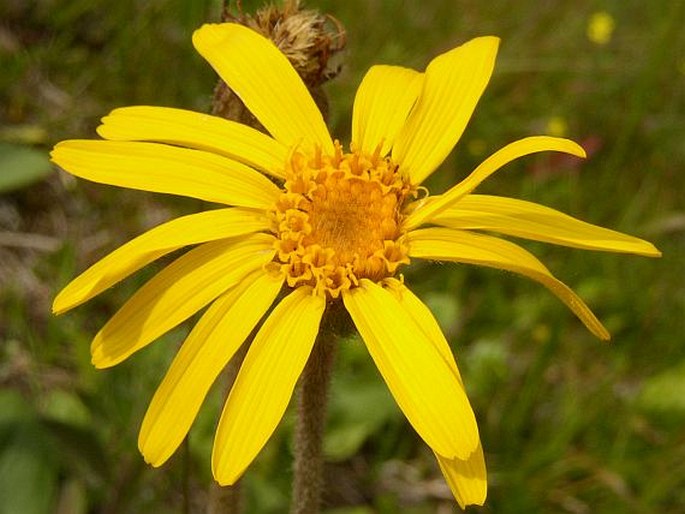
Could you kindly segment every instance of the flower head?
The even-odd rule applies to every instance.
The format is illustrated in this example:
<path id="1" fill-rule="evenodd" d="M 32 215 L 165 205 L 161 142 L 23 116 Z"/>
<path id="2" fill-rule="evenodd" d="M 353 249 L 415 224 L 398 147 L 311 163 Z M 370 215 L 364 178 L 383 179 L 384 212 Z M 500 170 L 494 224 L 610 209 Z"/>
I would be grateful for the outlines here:
<path id="1" fill-rule="evenodd" d="M 465 179 L 441 195 L 429 196 L 421 184 L 442 162 L 458 141 L 491 75 L 499 42 L 495 37 L 480 37 L 435 58 L 423 73 L 395 66 L 373 66 L 362 80 L 354 102 L 351 143 L 347 151 L 330 136 L 321 115 L 296 72 L 272 43 L 246 27 L 230 23 L 203 26 L 192 37 L 195 46 L 271 135 L 225 119 L 177 109 L 144 106 L 115 109 L 97 129 L 104 141 L 62 141 L 52 152 L 53 161 L 72 174 L 100 183 L 193 197 L 226 206 L 169 221 L 128 242 L 77 277 L 55 298 L 54 312 L 61 313 L 81 304 L 159 257 L 183 247 L 195 245 L 152 278 L 105 324 L 92 341 L 92 362 L 101 369 L 119 363 L 201 309 L 208 307 L 181 347 L 149 407 L 140 432 L 139 447 L 147 461 L 157 467 L 166 461 L 181 443 L 213 381 L 255 327 L 259 327 L 222 412 L 214 444 L 212 467 L 219 483 L 233 484 L 257 455 L 281 419 L 316 338 L 324 312 L 331 303 L 342 301 L 383 377 L 408 420 L 432 450 L 460 506 L 485 501 L 486 473 L 476 422 L 449 345 L 430 311 L 404 284 L 399 271 L 413 259 L 452 261 L 509 270 L 540 282 L 561 299 L 597 337 L 608 339 L 608 333 L 579 297 L 529 252 L 509 241 L 478 232 L 482 230 L 580 248 L 658 256 L 659 252 L 645 241 L 576 220 L 552 209 L 516 199 L 473 194 L 480 182 L 512 160 L 539 151 L 559 151 L 583 157 L 584 150 L 570 140 L 540 136 L 514 142 L 489 157 Z"/>

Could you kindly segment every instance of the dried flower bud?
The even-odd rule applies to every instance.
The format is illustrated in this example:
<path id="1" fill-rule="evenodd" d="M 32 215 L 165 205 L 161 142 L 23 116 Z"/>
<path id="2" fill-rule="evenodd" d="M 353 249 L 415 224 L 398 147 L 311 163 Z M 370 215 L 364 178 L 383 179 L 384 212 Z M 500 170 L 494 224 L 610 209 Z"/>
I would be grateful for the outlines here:
<path id="1" fill-rule="evenodd" d="M 328 112 L 328 102 L 320 86 L 338 74 L 340 67 L 331 63 L 331 58 L 344 48 L 346 41 L 344 29 L 339 21 L 330 15 L 324 15 L 314 10 L 302 10 L 299 0 L 285 0 L 282 6 L 269 5 L 259 10 L 253 15 L 243 13 L 240 0 L 236 2 L 237 14 L 231 13 L 229 7 L 225 6 L 221 20 L 235 22 L 247 26 L 268 38 L 284 53 L 303 80 L 325 117 Z M 235 94 L 220 80 L 216 87 L 213 109 L 214 114 L 262 129 L 260 125 Z"/>

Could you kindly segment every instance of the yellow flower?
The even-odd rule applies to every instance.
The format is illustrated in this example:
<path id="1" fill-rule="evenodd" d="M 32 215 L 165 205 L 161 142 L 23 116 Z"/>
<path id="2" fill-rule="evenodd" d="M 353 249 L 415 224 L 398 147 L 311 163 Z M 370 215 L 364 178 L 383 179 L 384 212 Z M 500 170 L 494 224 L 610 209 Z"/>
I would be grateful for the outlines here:
<path id="1" fill-rule="evenodd" d="M 607 11 L 599 11 L 592 14 L 587 25 L 587 36 L 590 41 L 598 45 L 604 45 L 610 42 L 615 26 L 614 18 Z"/>
<path id="2" fill-rule="evenodd" d="M 373 66 L 364 77 L 354 102 L 350 153 L 332 140 L 322 117 L 295 70 L 271 42 L 240 24 L 208 24 L 194 32 L 193 44 L 269 132 L 270 136 L 232 121 L 178 109 L 142 106 L 115 109 L 97 130 L 105 141 L 75 140 L 59 143 L 51 154 L 55 163 L 74 175 L 97 182 L 148 191 L 188 196 L 228 206 L 171 220 L 128 242 L 77 277 L 55 298 L 53 310 L 60 314 L 86 301 L 161 256 L 186 246 L 197 245 L 154 276 L 100 329 L 92 344 L 92 363 L 101 369 L 115 365 L 205 307 L 209 306 L 180 349 L 150 405 L 140 431 L 139 448 L 147 461 L 157 467 L 169 458 L 186 435 L 212 382 L 264 316 L 224 407 L 215 438 L 212 461 L 214 477 L 222 484 L 234 483 L 262 448 L 282 417 L 314 343 L 324 311 L 331 303 L 342 301 L 394 397 L 415 430 L 431 448 L 459 504 L 483 503 L 486 493 L 486 473 L 477 425 L 448 343 L 428 308 L 404 285 L 398 270 L 415 258 L 482 265 L 515 272 L 536 280 L 556 294 L 598 338 L 608 339 L 608 333 L 579 297 L 532 255 L 512 242 L 473 231 L 480 230 L 581 248 L 656 256 L 660 253 L 647 242 L 571 218 L 552 209 L 515 199 L 471 193 L 481 181 L 512 160 L 538 151 L 560 151 L 583 157 L 583 149 L 571 141 L 550 137 L 531 137 L 512 143 L 485 160 L 469 176 L 442 195 L 429 196 L 420 184 L 442 163 L 460 137 L 492 73 L 499 41 L 496 37 L 480 37 L 435 58 L 423 73 L 395 66 Z"/>

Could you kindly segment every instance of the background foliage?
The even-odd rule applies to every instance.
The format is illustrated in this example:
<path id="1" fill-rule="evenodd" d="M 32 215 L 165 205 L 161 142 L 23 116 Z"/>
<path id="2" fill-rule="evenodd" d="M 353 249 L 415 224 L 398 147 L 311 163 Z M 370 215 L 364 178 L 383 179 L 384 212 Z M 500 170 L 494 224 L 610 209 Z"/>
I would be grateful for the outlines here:
<path id="1" fill-rule="evenodd" d="M 494 271 L 453 265 L 414 266 L 406 274 L 407 281 L 436 312 L 458 358 L 480 424 L 491 482 L 487 506 L 474 512 L 677 513 L 685 511 L 685 379 L 684 324 L 685 165 L 685 3 L 681 0 L 500 0 L 496 2 L 428 0 L 311 0 L 309 6 L 331 13 L 348 28 L 348 46 L 341 75 L 329 86 L 333 133 L 347 139 L 353 93 L 369 65 L 384 62 L 422 69 L 433 56 L 474 36 L 491 33 L 503 37 L 496 72 L 461 142 L 428 187 L 438 192 L 467 174 L 483 157 L 517 138 L 542 133 L 565 135 L 583 143 L 590 156 L 584 163 L 547 154 L 513 163 L 479 190 L 518 197 L 549 205 L 592 222 L 647 238 L 665 253 L 660 260 L 527 245 L 586 299 L 614 335 L 611 344 L 599 343 L 550 293 L 523 279 Z M 147 468 L 136 449 L 136 435 L 146 407 L 186 329 L 182 327 L 114 369 L 96 372 L 89 363 L 88 344 L 100 325 L 155 269 L 148 270 L 60 319 L 50 316 L 50 299 L 71 277 L 125 240 L 170 217 L 199 209 L 197 202 L 97 186 L 51 170 L 45 156 L 51 145 L 64 138 L 93 137 L 98 118 L 117 106 L 148 103 L 207 111 L 216 77 L 191 47 L 190 34 L 201 22 L 219 19 L 217 0 L 0 0 L 0 514 L 170 513 L 202 511 L 210 481 L 208 458 L 222 390 L 213 391 L 184 448 L 160 471 Z M 342 343 L 334 381 L 327 434 L 329 514 L 440 513 L 456 509 L 428 450 L 402 418 L 358 339 Z M 289 493 L 292 421 L 288 416 L 243 480 L 250 514 L 285 513 Z M 616 24 L 611 40 L 602 46 L 587 39 L 588 22 L 596 11 L 608 11 Z M 245 1 L 247 11 L 259 4 Z"/>

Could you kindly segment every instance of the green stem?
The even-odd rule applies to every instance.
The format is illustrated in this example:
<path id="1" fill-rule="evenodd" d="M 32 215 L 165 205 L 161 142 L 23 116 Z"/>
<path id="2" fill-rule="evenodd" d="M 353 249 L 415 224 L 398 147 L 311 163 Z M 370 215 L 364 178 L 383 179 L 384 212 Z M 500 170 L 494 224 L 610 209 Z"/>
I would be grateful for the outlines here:
<path id="1" fill-rule="evenodd" d="M 297 420 L 295 432 L 295 455 L 291 514 L 318 514 L 320 509 L 323 480 L 323 439 L 326 411 L 327 392 L 334 360 L 336 337 L 325 331 L 318 337 L 302 376 L 298 403 Z"/>

